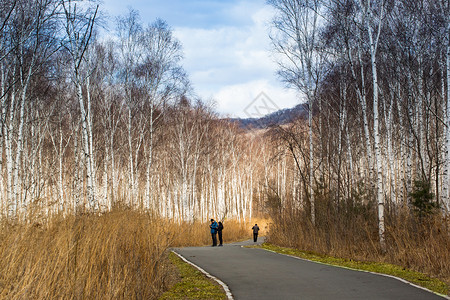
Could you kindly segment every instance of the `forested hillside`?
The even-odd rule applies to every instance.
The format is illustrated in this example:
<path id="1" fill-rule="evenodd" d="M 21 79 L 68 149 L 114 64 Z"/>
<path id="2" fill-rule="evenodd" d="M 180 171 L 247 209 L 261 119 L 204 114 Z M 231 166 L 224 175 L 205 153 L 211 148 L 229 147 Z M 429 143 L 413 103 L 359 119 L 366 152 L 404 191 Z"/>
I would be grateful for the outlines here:
<path id="1" fill-rule="evenodd" d="M 259 118 L 231 118 L 226 120 L 236 124 L 240 127 L 244 129 L 266 129 L 278 125 L 285 125 L 293 122 L 301 118 L 304 118 L 307 113 L 304 104 L 299 104 L 292 108 L 282 109 L 261 117 Z"/>

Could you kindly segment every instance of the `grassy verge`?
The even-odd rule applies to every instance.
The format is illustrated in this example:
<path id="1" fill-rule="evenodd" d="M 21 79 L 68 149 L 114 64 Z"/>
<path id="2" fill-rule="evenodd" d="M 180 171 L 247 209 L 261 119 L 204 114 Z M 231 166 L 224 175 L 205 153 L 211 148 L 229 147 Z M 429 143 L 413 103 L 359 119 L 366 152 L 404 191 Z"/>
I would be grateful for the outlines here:
<path id="1" fill-rule="evenodd" d="M 192 266 L 186 263 L 176 255 L 172 251 L 169 255 L 171 262 L 178 268 L 180 281 L 174 285 L 171 289 L 163 294 L 158 300 L 175 300 L 179 299 L 188 300 L 200 299 L 217 300 L 227 299 L 226 295 L 221 286 L 216 283 L 212 280 L 208 278 L 198 270 Z"/>
<path id="2" fill-rule="evenodd" d="M 266 243 L 259 247 L 267 250 L 276 252 L 278 253 L 290 255 L 314 261 L 337 266 L 353 269 L 361 270 L 390 275 L 398 277 L 442 295 L 448 295 L 449 291 L 449 286 L 445 283 L 439 280 L 418 272 L 412 271 L 395 265 L 376 262 L 366 262 L 350 260 L 339 258 L 316 254 L 317 253 L 303 251 L 295 249 L 276 246 L 271 244 Z"/>

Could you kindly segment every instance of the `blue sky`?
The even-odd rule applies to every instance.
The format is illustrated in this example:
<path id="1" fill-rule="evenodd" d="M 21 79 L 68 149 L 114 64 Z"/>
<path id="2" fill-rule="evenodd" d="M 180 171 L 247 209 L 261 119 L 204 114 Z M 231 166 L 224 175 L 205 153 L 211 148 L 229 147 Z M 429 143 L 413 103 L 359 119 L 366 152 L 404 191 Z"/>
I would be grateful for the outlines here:
<path id="1" fill-rule="evenodd" d="M 138 11 L 144 24 L 151 23 L 157 18 L 165 20 L 174 29 L 174 35 L 182 42 L 184 57 L 182 63 L 192 82 L 196 94 L 205 101 L 214 103 L 216 111 L 225 116 L 240 117 L 248 117 L 251 113 L 252 106 L 258 106 L 258 96 L 261 92 L 273 102 L 272 109 L 294 107 L 299 102 L 298 98 L 294 92 L 285 89 L 276 76 L 276 64 L 270 52 L 270 42 L 268 36 L 268 27 L 273 14 L 272 8 L 265 4 L 265 0 L 169 0 L 165 1 L 149 0 L 103 0 L 102 8 L 111 18 L 126 13 L 130 7 Z M 271 109 L 259 110 L 260 114 L 270 113 Z"/>

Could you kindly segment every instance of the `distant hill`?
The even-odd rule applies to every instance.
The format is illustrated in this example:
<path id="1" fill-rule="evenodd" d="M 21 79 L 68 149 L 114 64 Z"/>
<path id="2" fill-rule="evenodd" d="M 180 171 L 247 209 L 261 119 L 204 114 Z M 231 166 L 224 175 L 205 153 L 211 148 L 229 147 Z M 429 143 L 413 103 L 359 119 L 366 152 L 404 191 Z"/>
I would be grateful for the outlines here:
<path id="1" fill-rule="evenodd" d="M 274 125 L 280 125 L 287 124 L 300 117 L 305 117 L 307 114 L 304 104 L 300 104 L 292 108 L 279 110 L 272 113 L 264 116 L 260 118 L 229 118 L 228 120 L 232 122 L 238 123 L 241 128 L 248 129 L 260 129 L 267 128 Z"/>

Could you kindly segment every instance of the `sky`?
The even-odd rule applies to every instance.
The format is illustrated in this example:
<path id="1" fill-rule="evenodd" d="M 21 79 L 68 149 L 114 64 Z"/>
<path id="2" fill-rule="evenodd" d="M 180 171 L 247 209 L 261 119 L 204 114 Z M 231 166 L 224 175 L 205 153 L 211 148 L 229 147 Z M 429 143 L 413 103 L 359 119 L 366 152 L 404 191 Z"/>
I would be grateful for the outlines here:
<path id="1" fill-rule="evenodd" d="M 127 14 L 129 7 L 138 10 L 143 24 L 150 24 L 158 18 L 165 20 L 173 30 L 175 37 L 179 39 L 183 47 L 184 58 L 181 63 L 186 71 L 192 83 L 196 95 L 206 102 L 214 104 L 215 110 L 223 116 L 244 118 L 251 117 L 259 117 L 279 109 L 290 108 L 299 103 L 299 96 L 293 91 L 285 88 L 283 84 L 276 75 L 277 65 L 270 50 L 269 25 L 275 11 L 262 0 L 137 0 L 103 0 L 102 9 L 108 16 L 108 20 L 113 20 L 116 16 Z"/>

